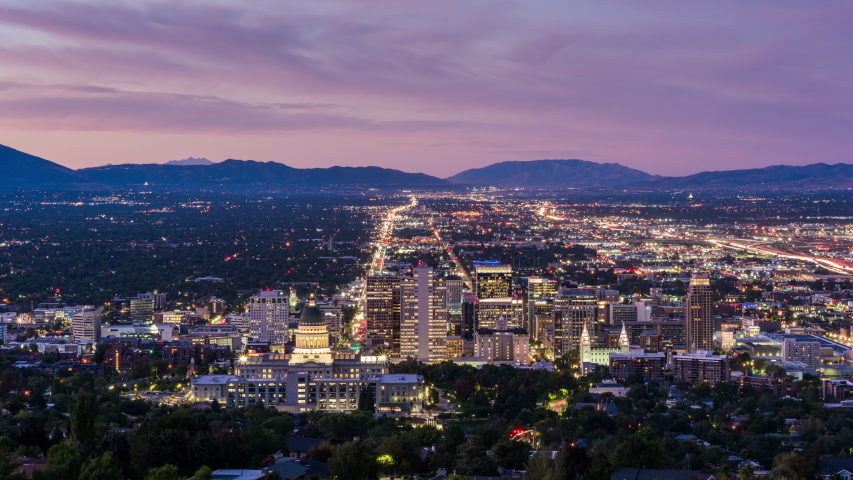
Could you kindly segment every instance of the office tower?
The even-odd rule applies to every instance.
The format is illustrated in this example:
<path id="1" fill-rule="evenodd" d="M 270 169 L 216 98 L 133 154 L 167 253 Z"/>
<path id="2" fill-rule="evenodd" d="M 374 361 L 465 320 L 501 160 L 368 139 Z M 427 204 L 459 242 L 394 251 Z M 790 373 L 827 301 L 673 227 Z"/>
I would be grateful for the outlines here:
<path id="1" fill-rule="evenodd" d="M 475 338 L 475 356 L 484 357 L 489 363 L 509 363 L 519 365 L 525 365 L 529 363 L 529 333 L 523 328 L 509 328 L 506 320 L 502 317 L 497 320 L 494 328 L 484 328 L 478 329 Z"/>
<path id="2" fill-rule="evenodd" d="M 154 309 L 164 309 L 166 305 L 166 301 L 167 293 L 160 293 L 156 292 L 149 292 L 142 294 L 138 294 L 137 298 L 140 300 L 152 300 Z"/>
<path id="3" fill-rule="evenodd" d="M 365 301 L 365 346 L 369 349 L 382 349 L 397 354 L 400 350 L 400 286 L 406 277 L 398 276 L 377 276 L 366 276 Z"/>
<path id="4" fill-rule="evenodd" d="M 446 287 L 446 303 L 451 304 L 460 303 L 463 294 L 464 286 L 463 280 L 456 276 L 449 276 L 444 279 Z"/>
<path id="5" fill-rule="evenodd" d="M 644 302 L 637 302 L 632 304 L 607 304 L 605 309 L 606 313 L 606 323 L 609 325 L 619 326 L 626 322 L 647 322 L 651 320 L 651 307 L 647 306 Z"/>
<path id="6" fill-rule="evenodd" d="M 538 338 L 538 328 L 535 321 L 537 315 L 551 315 L 553 308 L 553 299 L 556 294 L 558 284 L 557 280 L 531 276 L 527 282 L 527 310 L 525 326 L 534 338 Z"/>
<path id="7" fill-rule="evenodd" d="M 101 317 L 103 309 L 98 309 L 88 309 L 74 314 L 71 321 L 72 338 L 74 342 L 80 342 L 82 341 L 95 343 L 101 338 Z"/>
<path id="8" fill-rule="evenodd" d="M 147 299 L 133 298 L 135 299 L 130 299 L 130 316 L 132 320 L 139 320 L 147 322 L 153 322 L 153 317 L 155 301 L 153 298 Z"/>
<path id="9" fill-rule="evenodd" d="M 477 328 L 485 328 L 494 329 L 498 318 L 503 317 L 506 319 L 509 328 L 523 328 L 524 322 L 524 303 L 522 299 L 511 297 L 504 297 L 500 298 L 496 298 L 478 299 L 477 310 Z"/>
<path id="10" fill-rule="evenodd" d="M 288 328 L 290 312 L 289 297 L 284 291 L 265 291 L 249 298 L 250 337 L 257 342 L 280 345 L 288 342 Z"/>
<path id="11" fill-rule="evenodd" d="M 491 298 L 502 298 L 511 296 L 512 271 L 512 267 L 507 265 L 501 265 L 494 261 L 488 262 L 474 262 L 475 271 L 474 274 L 474 284 L 475 294 L 479 300 Z"/>
<path id="12" fill-rule="evenodd" d="M 426 266 L 414 267 L 412 281 L 402 283 L 400 289 L 400 356 L 404 358 L 411 358 L 424 362 L 438 362 L 446 359 L 446 292 L 442 280 L 433 278 L 433 268 Z"/>
<path id="13" fill-rule="evenodd" d="M 222 314 L 224 312 L 225 304 L 225 300 L 221 299 L 214 296 L 210 296 L 207 303 L 208 310 L 209 314 L 214 315 Z"/>
<path id="14" fill-rule="evenodd" d="M 714 350 L 714 315 L 711 288 L 709 278 L 705 275 L 694 274 L 691 279 L 688 290 L 686 306 L 686 333 L 687 349 L 692 352 L 698 350 Z"/>
<path id="15" fill-rule="evenodd" d="M 462 311 L 462 303 L 447 303 L 446 307 L 447 311 L 447 331 L 449 336 L 457 336 L 461 338 L 463 318 Z"/>
<path id="16" fill-rule="evenodd" d="M 476 296 L 472 295 L 463 295 L 461 307 L 462 311 L 461 337 L 466 341 L 473 341 L 476 330 L 478 328 L 477 321 L 477 308 L 478 304 Z"/>
<path id="17" fill-rule="evenodd" d="M 618 290 L 617 290 L 599 288 L 595 290 L 595 295 L 597 299 L 597 319 L 598 323 L 603 324 L 608 323 L 608 305 L 619 304 L 621 300 L 620 295 Z"/>
<path id="18" fill-rule="evenodd" d="M 328 304 L 317 304 L 316 306 L 323 314 L 325 322 L 330 338 L 331 345 L 337 345 L 340 341 L 343 332 L 342 313 L 340 305 Z"/>
<path id="19" fill-rule="evenodd" d="M 555 295 L 553 316 L 554 320 L 554 345 L 555 355 L 560 356 L 574 350 L 579 350 L 583 330 L 586 325 L 593 326 L 596 320 L 597 297 L 592 293 L 585 290 L 562 290 Z"/>

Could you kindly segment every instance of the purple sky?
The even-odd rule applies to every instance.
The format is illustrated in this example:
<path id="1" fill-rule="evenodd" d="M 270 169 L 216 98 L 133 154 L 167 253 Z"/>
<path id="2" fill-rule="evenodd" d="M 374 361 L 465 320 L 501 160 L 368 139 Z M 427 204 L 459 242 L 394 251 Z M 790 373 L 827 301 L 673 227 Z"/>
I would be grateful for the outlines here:
<path id="1" fill-rule="evenodd" d="M 711 2 L 661 1 L 439 0 L 421 1 L 377 0 L 281 2 L 264 0 L 77 2 L 62 0 L 9 0 L 0 4 L 0 143 L 76 168 L 113 163 L 156 163 L 192 156 L 219 161 L 229 158 L 279 161 L 292 166 L 376 165 L 443 176 L 500 161 L 569 158 L 618 163 L 657 174 L 680 175 L 701 171 L 789 164 L 850 162 L 853 136 L 853 3 L 847 1 L 727 0 Z"/>

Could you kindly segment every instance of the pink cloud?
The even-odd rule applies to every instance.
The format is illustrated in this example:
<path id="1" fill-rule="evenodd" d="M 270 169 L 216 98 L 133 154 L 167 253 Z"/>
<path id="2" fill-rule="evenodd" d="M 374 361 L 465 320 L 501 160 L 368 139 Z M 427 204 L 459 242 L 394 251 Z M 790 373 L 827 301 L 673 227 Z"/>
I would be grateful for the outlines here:
<path id="1" fill-rule="evenodd" d="M 608 1 L 580 7 L 559 2 L 449 1 L 418 3 L 382 0 L 296 3 L 222 1 L 216 4 L 148 2 L 109 5 L 46 1 L 20 7 L 0 6 L 0 41 L 9 25 L 33 33 L 33 41 L 0 42 L 0 126 L 27 132 L 75 131 L 173 135 L 227 135 L 238 146 L 246 135 L 311 135 L 311 139 L 356 137 L 374 165 L 399 165 L 400 151 L 421 158 L 440 148 L 453 155 L 453 161 L 431 163 L 432 174 L 451 175 L 461 167 L 558 152 L 598 161 L 617 162 L 656 173 L 692 173 L 714 165 L 755 165 L 848 160 L 852 61 L 849 56 L 851 7 L 835 1 L 806 5 L 790 2 L 717 2 L 714 9 L 670 1 L 629 4 Z M 327 149 L 326 145 L 299 144 L 306 157 Z M 61 159 L 72 166 L 77 158 Z"/>

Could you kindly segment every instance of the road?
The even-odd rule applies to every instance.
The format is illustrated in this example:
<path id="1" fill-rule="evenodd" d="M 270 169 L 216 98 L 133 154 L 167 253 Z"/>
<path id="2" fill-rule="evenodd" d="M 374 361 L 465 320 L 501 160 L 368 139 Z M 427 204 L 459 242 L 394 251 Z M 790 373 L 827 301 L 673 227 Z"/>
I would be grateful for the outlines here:
<path id="1" fill-rule="evenodd" d="M 418 205 L 417 197 L 412 196 L 409 204 L 393 208 L 388 211 L 382 221 L 374 247 L 374 253 L 368 265 L 366 276 L 379 274 L 383 271 L 386 258 L 386 252 L 392 237 L 395 225 L 399 218 L 400 213 Z M 366 295 L 366 278 L 360 294 L 358 302 L 357 312 L 350 326 L 350 347 L 356 349 L 361 349 L 364 335 L 364 330 Z"/>

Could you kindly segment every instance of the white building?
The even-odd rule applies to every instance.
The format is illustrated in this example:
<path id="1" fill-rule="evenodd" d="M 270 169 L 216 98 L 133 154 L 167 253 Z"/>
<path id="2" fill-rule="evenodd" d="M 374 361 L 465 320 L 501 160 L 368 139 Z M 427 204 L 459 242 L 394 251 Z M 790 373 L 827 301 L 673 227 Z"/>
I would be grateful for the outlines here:
<path id="1" fill-rule="evenodd" d="M 227 401 L 227 388 L 228 382 L 238 378 L 236 375 L 204 375 L 191 378 L 191 392 L 190 401 L 207 401 L 211 402 L 215 400 L 224 405 Z"/>
<path id="2" fill-rule="evenodd" d="M 400 351 L 401 357 L 406 358 L 410 357 L 423 362 L 439 362 L 446 359 L 446 336 L 447 332 L 446 311 L 446 295 L 443 288 L 436 288 L 444 285 L 434 280 L 432 267 L 415 267 L 413 273 L 413 281 L 401 285 L 400 304 Z"/>
<path id="3" fill-rule="evenodd" d="M 289 295 L 282 291 L 264 291 L 249 298 L 249 305 L 250 335 L 254 341 L 278 345 L 288 342 L 288 328 L 290 313 Z"/>
<path id="4" fill-rule="evenodd" d="M 103 310 L 101 307 L 97 309 L 90 309 L 75 313 L 72 318 L 71 323 L 72 338 L 74 342 L 79 342 L 84 341 L 94 343 L 98 341 L 101 337 L 101 318 Z"/>

